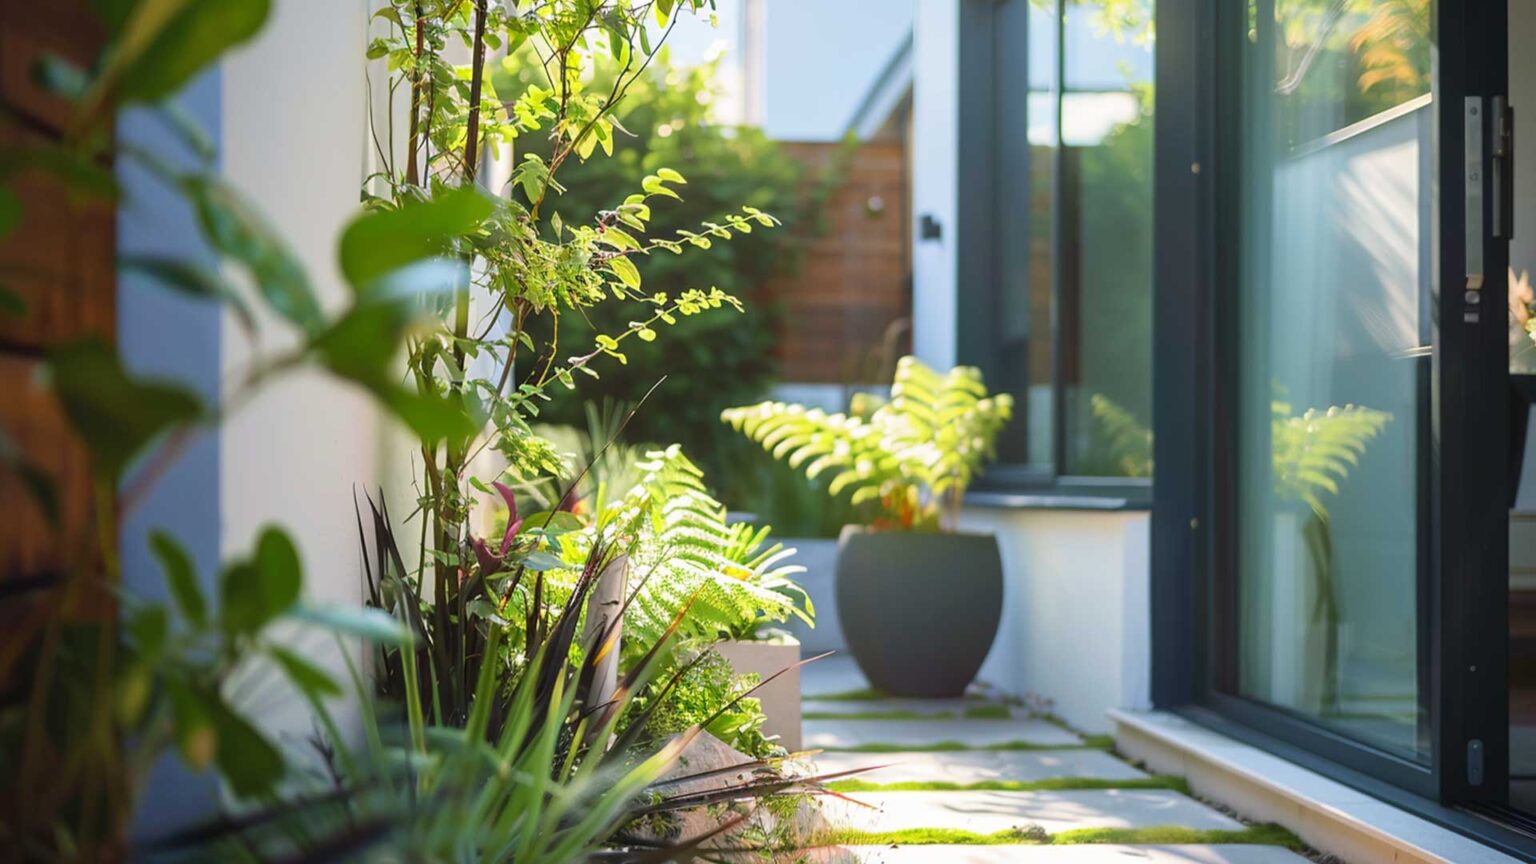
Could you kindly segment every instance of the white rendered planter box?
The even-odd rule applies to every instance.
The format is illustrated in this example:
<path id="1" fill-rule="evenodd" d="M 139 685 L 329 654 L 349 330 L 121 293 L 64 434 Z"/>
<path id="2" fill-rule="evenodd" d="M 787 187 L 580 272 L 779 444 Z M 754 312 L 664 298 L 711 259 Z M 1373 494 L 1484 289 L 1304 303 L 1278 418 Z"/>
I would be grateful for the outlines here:
<path id="1" fill-rule="evenodd" d="M 790 668 L 799 661 L 801 647 L 798 641 L 786 638 L 775 642 L 727 641 L 715 644 L 715 650 L 729 663 L 738 675 L 757 674 L 764 681 L 783 670 L 790 669 L 755 692 L 752 696 L 761 700 L 765 716 L 764 735 L 777 737 L 777 743 L 793 753 L 801 748 L 801 701 L 799 668 Z"/>

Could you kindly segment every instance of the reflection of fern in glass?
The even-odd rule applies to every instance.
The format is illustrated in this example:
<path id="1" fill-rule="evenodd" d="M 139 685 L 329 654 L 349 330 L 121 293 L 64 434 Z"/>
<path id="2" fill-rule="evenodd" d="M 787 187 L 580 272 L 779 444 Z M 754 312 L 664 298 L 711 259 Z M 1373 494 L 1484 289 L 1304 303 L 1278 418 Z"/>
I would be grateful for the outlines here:
<path id="1" fill-rule="evenodd" d="M 1091 406 L 1094 417 L 1100 425 L 1101 438 L 1124 476 L 1141 478 L 1153 476 L 1153 432 L 1127 410 L 1101 394 L 1094 394 L 1091 399 Z"/>
<path id="2" fill-rule="evenodd" d="M 1357 465 L 1368 444 L 1393 419 L 1390 413 L 1352 405 L 1308 410 L 1297 416 L 1286 401 L 1272 401 L 1271 446 L 1275 494 L 1279 499 L 1307 504 L 1309 516 L 1302 531 L 1317 588 L 1311 619 L 1325 626 L 1323 701 L 1327 708 L 1338 707 L 1338 627 L 1340 619 L 1339 599 L 1333 571 L 1333 547 L 1330 516 L 1323 495 L 1337 495 L 1351 468 Z M 1153 433 L 1125 410 L 1100 394 L 1092 398 L 1092 410 L 1112 453 L 1129 476 L 1152 476 Z"/>
<path id="3" fill-rule="evenodd" d="M 1322 690 L 1323 708 L 1336 711 L 1339 704 L 1338 658 L 1338 632 L 1341 615 L 1334 569 L 1331 518 L 1322 495 L 1337 495 L 1352 466 L 1356 466 L 1368 443 L 1393 419 L 1390 413 L 1352 405 L 1309 411 L 1294 416 L 1290 404 L 1277 400 L 1272 403 L 1273 416 L 1271 437 L 1276 495 L 1281 499 L 1306 503 L 1310 514 L 1303 533 L 1316 584 L 1316 596 L 1312 611 L 1312 622 L 1324 624 L 1324 678 Z"/>

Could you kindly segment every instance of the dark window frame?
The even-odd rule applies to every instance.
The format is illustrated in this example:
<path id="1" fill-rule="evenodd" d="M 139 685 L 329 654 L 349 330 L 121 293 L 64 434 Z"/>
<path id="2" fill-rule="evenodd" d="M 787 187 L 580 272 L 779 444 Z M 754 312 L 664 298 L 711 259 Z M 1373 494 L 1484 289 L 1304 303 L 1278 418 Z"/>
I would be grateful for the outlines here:
<path id="1" fill-rule="evenodd" d="M 1026 110 L 1004 110 L 1006 106 L 1027 106 L 1029 89 L 1029 36 L 1029 0 L 961 0 L 959 24 L 957 208 L 956 212 L 957 362 L 989 369 L 1000 349 L 995 323 L 1001 314 L 1002 292 L 999 262 L 1008 215 L 1004 211 L 1030 199 L 1031 155 L 1027 136 L 1028 118 Z M 990 465 L 974 484 L 976 504 L 987 506 L 1081 509 L 1147 509 L 1153 500 L 1153 478 L 1067 474 L 1067 427 L 1064 337 L 1069 329 L 1062 320 L 1064 294 L 1059 251 L 1061 207 L 1052 207 L 1051 316 L 1049 332 L 1051 360 L 1051 467 L 1018 463 Z M 1053 161 L 1051 181 L 1055 200 L 1062 200 L 1063 176 L 1059 157 Z M 1056 75 L 1059 87 L 1065 79 L 1065 41 L 1059 29 Z M 1058 27 L 1064 27 L 1066 0 L 1056 0 Z M 1017 405 L 1015 423 L 1027 417 L 1027 405 Z M 1000 187 L 1012 182 L 1011 194 L 1000 194 Z M 1056 99 L 1058 134 L 1062 100 Z"/>
<path id="2" fill-rule="evenodd" d="M 1502 488 L 1499 456 L 1468 447 L 1463 405 L 1484 405 L 1487 393 L 1435 380 L 1435 398 L 1449 424 L 1431 418 L 1443 449 L 1423 480 L 1437 510 L 1423 636 L 1430 654 L 1423 672 L 1429 693 L 1432 763 L 1425 768 L 1270 706 L 1221 692 L 1221 682 L 1231 680 L 1234 619 L 1230 613 L 1235 537 L 1219 525 L 1234 512 L 1230 480 L 1235 474 L 1231 363 L 1221 362 L 1224 334 L 1232 334 L 1235 277 L 1237 161 L 1232 147 L 1241 109 L 1239 76 L 1219 74 L 1236 68 L 1238 45 L 1221 26 L 1225 0 L 1160 0 L 1157 18 L 1156 95 L 1154 349 L 1155 481 L 1151 536 L 1152 704 L 1313 770 L 1517 857 L 1536 856 L 1536 837 L 1499 812 L 1481 807 L 1466 784 L 1466 757 L 1458 746 L 1472 717 L 1498 716 L 1498 696 L 1467 689 L 1467 677 L 1452 670 L 1481 666 L 1502 676 L 1503 664 L 1479 639 L 1469 613 L 1499 606 L 1496 598 L 1473 595 L 1483 590 L 1455 584 L 1458 567 L 1496 566 L 1504 550 L 1474 527 L 1490 516 L 1486 500 L 1470 508 L 1463 490 L 1453 506 L 1445 503 L 1444 479 L 1465 476 L 1468 484 Z M 1465 32 L 1438 32 L 1440 66 L 1435 98 L 1488 85 L 1477 78 L 1506 61 L 1498 47 L 1469 57 Z M 1442 350 L 1483 371 L 1495 361 L 1463 329 L 1437 335 L 1437 365 Z M 1459 140 L 1447 135 L 1458 114 L 1438 121 L 1442 150 L 1434 155 L 1442 175 L 1458 168 Z M 1455 244 L 1437 250 L 1439 284 L 1456 290 L 1461 251 Z M 1483 8 L 1464 16 L 1441 16 L 1455 27 L 1485 33 L 1502 10 Z M 1444 223 L 1459 218 L 1458 196 L 1448 194 L 1437 203 Z M 1455 294 L 1441 293 L 1439 318 L 1459 320 Z M 1484 252 L 1489 272 L 1504 265 L 1496 250 Z"/>

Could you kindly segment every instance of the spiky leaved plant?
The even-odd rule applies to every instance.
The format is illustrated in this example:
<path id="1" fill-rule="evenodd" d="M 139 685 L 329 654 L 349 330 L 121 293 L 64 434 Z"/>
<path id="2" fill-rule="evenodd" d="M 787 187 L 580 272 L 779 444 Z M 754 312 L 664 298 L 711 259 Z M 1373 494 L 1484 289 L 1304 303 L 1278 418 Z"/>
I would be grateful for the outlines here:
<path id="1" fill-rule="evenodd" d="M 996 436 L 1012 416 L 1013 398 L 1007 394 L 989 395 L 979 368 L 959 366 L 942 375 L 911 356 L 900 359 L 888 402 L 866 395 L 857 400 L 850 413 L 831 413 L 775 401 L 725 410 L 721 419 L 811 478 L 833 471 L 829 492 L 835 496 L 849 489 L 853 503 L 878 502 L 882 511 L 874 526 L 911 530 L 954 530 L 962 497 L 985 461 L 995 456 Z"/>

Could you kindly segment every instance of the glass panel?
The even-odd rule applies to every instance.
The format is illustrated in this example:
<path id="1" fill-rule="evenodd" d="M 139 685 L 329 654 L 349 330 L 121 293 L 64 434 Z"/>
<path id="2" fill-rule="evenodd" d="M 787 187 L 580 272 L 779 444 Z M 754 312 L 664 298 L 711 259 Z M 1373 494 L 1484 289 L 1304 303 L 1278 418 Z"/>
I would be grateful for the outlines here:
<path id="1" fill-rule="evenodd" d="M 1066 447 L 1063 473 L 1075 475 L 1148 477 L 1151 473 L 1151 365 L 1153 89 L 1152 0 L 1104 0 L 1068 6 L 1064 30 L 1064 90 L 1060 106 L 1059 243 L 1062 351 Z"/>
<path id="2" fill-rule="evenodd" d="M 999 388 L 1014 394 L 1016 419 L 1004 429 L 999 442 L 1000 463 L 1027 466 L 1044 474 L 1054 473 L 1054 431 L 1052 299 L 1053 241 L 1053 185 L 1057 161 L 1058 31 L 1053 5 L 1028 4 L 1027 100 L 1023 116 L 1003 111 L 997 118 L 1001 152 L 1018 152 L 1018 148 L 1028 147 L 1028 160 L 1004 159 L 997 165 L 999 188 L 1026 191 L 1029 205 L 1020 209 L 1008 195 L 997 203 L 997 229 L 999 238 L 1026 237 L 1028 242 L 1000 242 L 997 249 L 1000 288 L 999 345 L 996 374 Z M 1013 132 L 1016 124 L 1024 124 L 1022 137 Z"/>
<path id="3" fill-rule="evenodd" d="M 1238 355 L 1239 688 L 1242 694 L 1290 709 L 1371 744 L 1416 758 L 1428 758 L 1423 694 L 1420 689 L 1419 556 L 1423 527 L 1419 479 L 1426 462 L 1420 432 L 1427 408 L 1429 239 L 1431 109 L 1428 94 L 1428 0 L 1380 0 L 1342 4 L 1308 0 L 1254 0 L 1245 54 Z"/>

